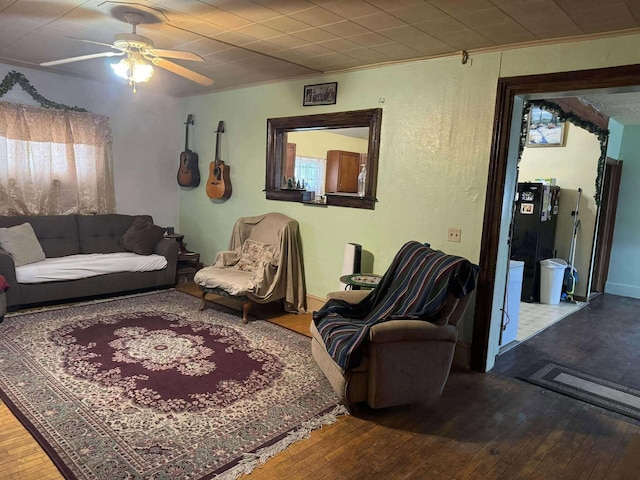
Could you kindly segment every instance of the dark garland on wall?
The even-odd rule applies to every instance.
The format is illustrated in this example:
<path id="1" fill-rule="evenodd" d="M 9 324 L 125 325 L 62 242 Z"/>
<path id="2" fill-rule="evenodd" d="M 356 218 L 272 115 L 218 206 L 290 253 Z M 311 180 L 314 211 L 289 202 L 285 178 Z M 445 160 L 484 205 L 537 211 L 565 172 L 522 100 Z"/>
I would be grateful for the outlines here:
<path id="1" fill-rule="evenodd" d="M 598 160 L 597 171 L 597 175 L 595 181 L 595 193 L 594 197 L 596 206 L 600 206 L 601 198 L 601 192 L 606 162 L 606 156 L 609 133 L 609 129 L 602 129 L 594 123 L 572 112 L 566 112 L 555 103 L 544 100 L 530 100 L 524 102 L 524 106 L 520 139 L 520 143 L 518 159 L 519 164 L 526 143 L 528 131 L 528 120 L 530 111 L 533 106 L 540 107 L 555 114 L 562 121 L 567 121 L 596 135 L 600 143 L 600 156 Z"/>
<path id="2" fill-rule="evenodd" d="M 5 77 L 0 84 L 0 98 L 12 89 L 14 85 L 19 84 L 23 90 L 29 94 L 35 101 L 39 103 L 41 107 L 48 109 L 55 109 L 79 112 L 87 112 L 86 109 L 75 106 L 71 106 L 51 101 L 42 96 L 30 83 L 26 77 L 22 73 L 15 71 L 10 71 Z"/>

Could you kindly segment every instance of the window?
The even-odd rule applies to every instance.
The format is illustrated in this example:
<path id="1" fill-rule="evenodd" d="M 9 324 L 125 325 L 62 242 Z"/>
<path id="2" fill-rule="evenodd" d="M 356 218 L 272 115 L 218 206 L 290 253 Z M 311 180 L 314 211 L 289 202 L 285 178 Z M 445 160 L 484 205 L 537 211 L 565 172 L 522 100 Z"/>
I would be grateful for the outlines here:
<path id="1" fill-rule="evenodd" d="M 295 156 L 295 170 L 294 175 L 296 180 L 298 180 L 304 184 L 304 188 L 308 191 L 314 192 L 318 195 L 324 195 L 324 189 L 326 170 L 326 159 L 322 158 L 307 157 L 301 156 Z"/>
<path id="2" fill-rule="evenodd" d="M 107 117 L 88 113 L 47 109 L 4 102 L 0 102 L 0 158 L 7 160 L 0 162 L 0 215 L 56 215 L 76 213 L 87 214 L 115 213 L 115 203 L 111 151 L 111 132 Z"/>

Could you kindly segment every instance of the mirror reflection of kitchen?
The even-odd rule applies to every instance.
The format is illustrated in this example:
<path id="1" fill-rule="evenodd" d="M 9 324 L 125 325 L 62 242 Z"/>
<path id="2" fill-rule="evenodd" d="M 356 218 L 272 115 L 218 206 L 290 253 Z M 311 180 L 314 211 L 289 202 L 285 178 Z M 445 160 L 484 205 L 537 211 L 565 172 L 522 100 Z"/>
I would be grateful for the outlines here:
<path id="1" fill-rule="evenodd" d="M 361 165 L 365 165 L 367 160 L 369 129 L 368 127 L 337 129 L 296 131 L 287 133 L 287 159 L 283 175 L 288 179 L 293 178 L 296 185 L 304 186 L 305 190 L 313 192 L 318 196 L 327 194 L 348 195 L 358 195 L 358 175 L 361 169 Z"/>

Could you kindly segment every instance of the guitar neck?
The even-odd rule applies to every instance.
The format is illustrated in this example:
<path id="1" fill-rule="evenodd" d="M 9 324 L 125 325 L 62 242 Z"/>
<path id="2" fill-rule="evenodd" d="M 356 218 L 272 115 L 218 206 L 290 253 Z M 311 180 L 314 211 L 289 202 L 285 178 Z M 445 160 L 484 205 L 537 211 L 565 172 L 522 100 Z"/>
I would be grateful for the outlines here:
<path id="1" fill-rule="evenodd" d="M 192 116 L 193 115 L 189 114 L 185 123 L 186 127 L 185 128 L 185 151 L 189 151 L 188 146 L 188 137 L 189 125 L 194 123 L 193 122 Z"/>
<path id="2" fill-rule="evenodd" d="M 216 131 L 216 145 L 215 156 L 214 161 L 217 166 L 221 163 L 220 154 L 220 137 L 221 133 L 224 133 L 224 123 L 225 122 L 221 121 L 218 123 L 218 127 Z"/>
<path id="3" fill-rule="evenodd" d="M 221 161 L 220 154 L 219 155 L 220 147 L 220 143 L 219 141 L 220 133 L 217 133 L 216 144 L 215 158 L 214 158 L 216 165 L 219 165 Z"/>

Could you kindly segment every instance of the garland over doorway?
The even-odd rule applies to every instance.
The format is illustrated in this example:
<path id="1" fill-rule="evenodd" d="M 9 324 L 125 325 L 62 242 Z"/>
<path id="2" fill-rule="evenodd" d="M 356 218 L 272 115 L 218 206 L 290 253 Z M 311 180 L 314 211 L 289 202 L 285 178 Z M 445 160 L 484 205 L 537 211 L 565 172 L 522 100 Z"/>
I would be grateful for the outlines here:
<path id="1" fill-rule="evenodd" d="M 601 193 L 606 161 L 609 130 L 600 127 L 594 123 L 572 112 L 567 112 L 555 103 L 545 100 L 530 100 L 524 102 L 523 114 L 518 155 L 518 163 L 520 162 L 527 139 L 529 114 L 533 106 L 540 107 L 555 114 L 560 121 L 568 121 L 577 126 L 587 131 L 596 135 L 600 143 L 600 155 L 598 160 L 594 199 L 597 207 L 599 207 L 601 202 Z"/>

